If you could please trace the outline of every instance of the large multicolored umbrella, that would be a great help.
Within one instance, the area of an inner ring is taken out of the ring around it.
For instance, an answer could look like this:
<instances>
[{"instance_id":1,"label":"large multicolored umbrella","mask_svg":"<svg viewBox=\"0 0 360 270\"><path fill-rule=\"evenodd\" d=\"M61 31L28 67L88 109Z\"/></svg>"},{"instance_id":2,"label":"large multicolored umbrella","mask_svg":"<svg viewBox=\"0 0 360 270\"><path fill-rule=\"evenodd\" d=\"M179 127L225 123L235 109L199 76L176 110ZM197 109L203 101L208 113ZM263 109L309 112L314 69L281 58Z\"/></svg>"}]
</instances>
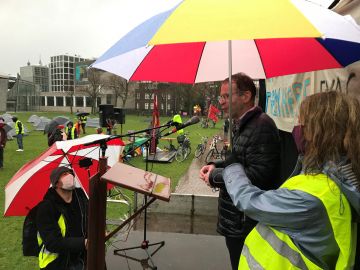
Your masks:
<instances>
[{"instance_id":1,"label":"large multicolored umbrella","mask_svg":"<svg viewBox=\"0 0 360 270\"><path fill-rule=\"evenodd\" d=\"M186 0L167 12L159 14L144 22L127 34L97 60L92 66L118 75L132 81L158 81L190 83L222 80L233 73L244 72L253 78L265 78L317 70L344 67L360 59L360 28L351 17L340 15L310 2L301 0L279 0L275 1L261 0L244 1L234 0Z\"/></svg>"},{"instance_id":2,"label":"large multicolored umbrella","mask_svg":"<svg viewBox=\"0 0 360 270\"><path fill-rule=\"evenodd\" d=\"M27 163L14 175L5 188L5 205L4 216L22 216L27 214L29 210L33 208L43 197L50 186L50 175L52 170L59 166L67 166L73 169L75 173L76 185L82 187L88 194L89 188L89 178L98 172L98 162L100 154L100 150L98 145L83 146L84 144L109 137L109 135L99 135L95 134L86 136L75 140L61 141L56 142L47 150L37 158ZM106 155L108 158L108 168L112 167L119 159L119 155L123 152L124 143L119 139L114 139L107 143ZM80 161L85 158L90 158L93 164L87 168L80 167Z\"/></svg>"}]
</instances>

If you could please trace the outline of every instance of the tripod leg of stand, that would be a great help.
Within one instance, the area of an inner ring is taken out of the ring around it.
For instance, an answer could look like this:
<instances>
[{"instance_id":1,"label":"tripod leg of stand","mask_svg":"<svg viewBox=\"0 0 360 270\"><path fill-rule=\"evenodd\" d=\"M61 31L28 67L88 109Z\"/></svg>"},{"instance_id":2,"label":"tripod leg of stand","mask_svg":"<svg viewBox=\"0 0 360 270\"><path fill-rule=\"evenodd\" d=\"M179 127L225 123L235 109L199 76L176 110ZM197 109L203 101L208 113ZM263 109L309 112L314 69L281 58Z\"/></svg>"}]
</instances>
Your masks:
<instances>
[{"instance_id":1,"label":"tripod leg of stand","mask_svg":"<svg viewBox=\"0 0 360 270\"><path fill-rule=\"evenodd\" d=\"M130 259L134 261L140 262L143 266L148 267L155 270L157 267L154 262L152 258L165 244L165 241L154 243L149 244L147 240L146 240L139 246L131 247L122 249L118 249L114 250L114 255L117 255L123 257L127 259ZM140 248L144 250L146 252L147 258L148 259L139 259L132 256L126 255L126 251L137 249L141 249ZM152 246L156 246L157 245L159 246L151 253L149 253L148 247ZM151 265L147 262L150 261Z\"/></svg>"},{"instance_id":2,"label":"tripod leg of stand","mask_svg":"<svg viewBox=\"0 0 360 270\"><path fill-rule=\"evenodd\" d=\"M147 239L147 207L144 207L144 223L143 242L138 246L121 249L118 249L114 250L114 255L116 255L129 259L136 261L141 262L141 264L151 268L152 269L157 269L157 267L151 257L165 245L164 241L149 244L149 242ZM147 255L147 259L145 260L138 259L131 256L128 256L125 252L129 250L140 249L140 248L144 250L145 251ZM155 251L151 253L149 253L148 248L151 246L157 246L155 245L159 245L159 247L155 249ZM144 202L146 206L148 203L146 194L145 196ZM153 198L148 202L150 203L155 199ZM148 261L150 261L151 265L149 265ZM125 254L120 253L120 252L124 252L125 253Z\"/></svg>"}]
</instances>

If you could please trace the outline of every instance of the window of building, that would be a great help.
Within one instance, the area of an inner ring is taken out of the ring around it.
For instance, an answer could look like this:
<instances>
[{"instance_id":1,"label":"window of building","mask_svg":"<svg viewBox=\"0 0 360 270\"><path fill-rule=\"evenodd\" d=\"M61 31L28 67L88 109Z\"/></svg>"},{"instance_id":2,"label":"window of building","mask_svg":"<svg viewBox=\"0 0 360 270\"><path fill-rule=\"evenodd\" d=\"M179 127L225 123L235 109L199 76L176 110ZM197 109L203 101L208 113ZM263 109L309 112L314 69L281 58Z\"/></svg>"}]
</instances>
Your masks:
<instances>
[{"instance_id":1,"label":"window of building","mask_svg":"<svg viewBox=\"0 0 360 270\"><path fill-rule=\"evenodd\" d=\"M164 104L161 104L161 110L164 110Z\"/></svg>"},{"instance_id":2,"label":"window of building","mask_svg":"<svg viewBox=\"0 0 360 270\"><path fill-rule=\"evenodd\" d=\"M41 106L45 106L45 96L41 96Z\"/></svg>"},{"instance_id":3,"label":"window of building","mask_svg":"<svg viewBox=\"0 0 360 270\"><path fill-rule=\"evenodd\" d=\"M144 105L146 110L150 109L149 108L149 103L145 103Z\"/></svg>"},{"instance_id":4,"label":"window of building","mask_svg":"<svg viewBox=\"0 0 360 270\"><path fill-rule=\"evenodd\" d=\"M54 106L54 97L52 96L48 96L47 99L47 106Z\"/></svg>"},{"instance_id":5,"label":"window of building","mask_svg":"<svg viewBox=\"0 0 360 270\"><path fill-rule=\"evenodd\" d=\"M64 100L62 96L60 97L56 97L56 105L57 107L61 107L64 106Z\"/></svg>"},{"instance_id":6,"label":"window of building","mask_svg":"<svg viewBox=\"0 0 360 270\"><path fill-rule=\"evenodd\" d=\"M97 101L96 106L99 106L101 103L101 97L97 97Z\"/></svg>"},{"instance_id":7,"label":"window of building","mask_svg":"<svg viewBox=\"0 0 360 270\"><path fill-rule=\"evenodd\" d=\"M170 99L171 101L171 94L169 94L167 96L169 101Z\"/></svg>"},{"instance_id":8,"label":"window of building","mask_svg":"<svg viewBox=\"0 0 360 270\"><path fill-rule=\"evenodd\" d=\"M73 98L69 96L65 97L66 106L72 106L72 105L73 101L72 103L73 99Z\"/></svg>"},{"instance_id":9,"label":"window of building","mask_svg":"<svg viewBox=\"0 0 360 270\"><path fill-rule=\"evenodd\" d=\"M171 105L169 104L167 104L167 110L170 110L171 109Z\"/></svg>"},{"instance_id":10,"label":"window of building","mask_svg":"<svg viewBox=\"0 0 360 270\"><path fill-rule=\"evenodd\" d=\"M136 95L136 99L140 99L141 97L140 93L137 93Z\"/></svg>"},{"instance_id":11,"label":"window of building","mask_svg":"<svg viewBox=\"0 0 360 270\"><path fill-rule=\"evenodd\" d=\"M68 56L64 56L64 61L68 61Z\"/></svg>"},{"instance_id":12,"label":"window of building","mask_svg":"<svg viewBox=\"0 0 360 270\"><path fill-rule=\"evenodd\" d=\"M150 105L150 109L153 110L154 108L154 103L151 103Z\"/></svg>"},{"instance_id":13,"label":"window of building","mask_svg":"<svg viewBox=\"0 0 360 270\"><path fill-rule=\"evenodd\" d=\"M76 103L75 102L76 105L74 106L79 107L83 107L84 106L84 102L83 97L75 97L75 101Z\"/></svg>"},{"instance_id":14,"label":"window of building","mask_svg":"<svg viewBox=\"0 0 360 270\"><path fill-rule=\"evenodd\" d=\"M112 104L112 95L111 94L107 94L106 97L106 104Z\"/></svg>"},{"instance_id":15,"label":"window of building","mask_svg":"<svg viewBox=\"0 0 360 270\"><path fill-rule=\"evenodd\" d=\"M139 108L140 110L140 105L137 101L136 106L137 111Z\"/></svg>"},{"instance_id":16,"label":"window of building","mask_svg":"<svg viewBox=\"0 0 360 270\"><path fill-rule=\"evenodd\" d=\"M86 107L92 107L93 103L93 99L90 97L86 97Z\"/></svg>"},{"instance_id":17,"label":"window of building","mask_svg":"<svg viewBox=\"0 0 360 270\"><path fill-rule=\"evenodd\" d=\"M147 93L145 93L145 99L150 99L150 95Z\"/></svg>"}]
</instances>

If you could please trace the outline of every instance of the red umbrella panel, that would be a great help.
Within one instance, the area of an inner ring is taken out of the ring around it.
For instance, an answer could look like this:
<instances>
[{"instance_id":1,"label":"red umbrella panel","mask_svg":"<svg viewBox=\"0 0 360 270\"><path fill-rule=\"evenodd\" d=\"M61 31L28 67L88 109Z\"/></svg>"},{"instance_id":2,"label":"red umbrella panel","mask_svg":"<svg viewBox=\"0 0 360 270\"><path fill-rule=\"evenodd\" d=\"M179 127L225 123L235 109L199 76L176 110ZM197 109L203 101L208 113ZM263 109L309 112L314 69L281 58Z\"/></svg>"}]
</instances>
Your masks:
<instances>
[{"instance_id":1,"label":"red umbrella panel","mask_svg":"<svg viewBox=\"0 0 360 270\"><path fill-rule=\"evenodd\" d=\"M23 216L41 200L50 186L50 175L53 169L60 166L67 166L73 169L75 173L76 187L82 187L88 194L89 188L89 181L90 177L97 173L99 157L101 152L99 145L84 146L84 144L109 137L109 135L101 135L95 134L73 140L57 142L35 159L27 163L14 175L5 188L5 205L4 216ZM119 160L119 156L122 152L125 144L119 139L112 139L107 144L106 155L108 158L108 168L112 167ZM87 168L80 168L79 161L85 158L90 158L93 164Z\"/></svg>"}]
</instances>

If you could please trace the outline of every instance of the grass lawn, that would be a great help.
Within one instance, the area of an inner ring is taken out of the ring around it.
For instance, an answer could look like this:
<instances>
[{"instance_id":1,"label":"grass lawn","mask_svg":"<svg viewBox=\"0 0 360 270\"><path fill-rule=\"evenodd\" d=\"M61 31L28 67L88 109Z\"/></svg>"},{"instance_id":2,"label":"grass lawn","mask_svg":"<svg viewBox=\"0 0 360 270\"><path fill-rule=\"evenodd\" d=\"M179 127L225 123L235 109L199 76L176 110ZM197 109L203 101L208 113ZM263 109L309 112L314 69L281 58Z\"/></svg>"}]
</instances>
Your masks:
<instances>
[{"instance_id":1,"label":"grass lawn","mask_svg":"<svg viewBox=\"0 0 360 270\"><path fill-rule=\"evenodd\" d=\"M51 119L56 116L63 115L73 118L75 117L69 113L40 113L26 112L13 114L17 116L30 131L29 136L24 136L24 152L16 152L17 147L16 140L8 141L4 154L4 169L0 171L0 204L4 206L4 189L7 183L20 167L27 162L33 159L47 149L47 136L41 131L33 131L34 128L31 123L26 122L33 113L39 116L45 116ZM23 257L21 246L23 217L1 217L0 224L1 241L0 248L0 269L38 269L37 258L33 257ZM172 191L174 190L180 178L188 169L194 156L194 151L197 145L200 141L201 135L210 137L215 134L222 133L222 120L214 128L204 129L200 128L200 124L194 125L187 128L191 142L192 152L188 159L180 163L175 161L171 163L150 163L149 169L161 175L168 176L171 180ZM126 123L122 128L124 134L129 130L142 130L149 126L150 117L126 115ZM131 159L131 164L141 169L145 169L145 161L140 157ZM108 216L114 216L115 211L114 206L108 207ZM88 127L86 133L95 133L95 128ZM167 122L170 118L161 118L161 123ZM167 143L160 142L160 149ZM120 133L120 126L117 131ZM93 118L98 116L89 116Z\"/></svg>"}]
</instances>

